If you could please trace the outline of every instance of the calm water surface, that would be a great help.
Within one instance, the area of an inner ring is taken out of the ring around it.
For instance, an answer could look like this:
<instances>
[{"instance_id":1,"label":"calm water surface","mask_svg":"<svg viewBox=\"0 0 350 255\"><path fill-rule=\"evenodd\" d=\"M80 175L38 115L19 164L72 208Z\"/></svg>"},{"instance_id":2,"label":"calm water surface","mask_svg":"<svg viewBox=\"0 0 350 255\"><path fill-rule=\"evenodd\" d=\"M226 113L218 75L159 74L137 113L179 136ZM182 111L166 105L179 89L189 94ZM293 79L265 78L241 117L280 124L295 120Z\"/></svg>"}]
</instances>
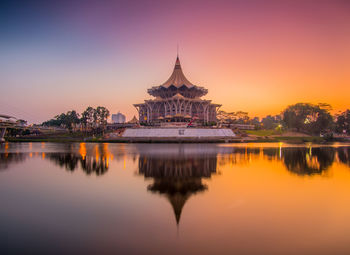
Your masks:
<instances>
[{"instance_id":1,"label":"calm water surface","mask_svg":"<svg viewBox=\"0 0 350 255\"><path fill-rule=\"evenodd\" d=\"M311 146L293 146L282 144L241 144L237 145L197 144L103 144L8 143L0 145L0 254L206 254L350 254L350 146L338 145L329 147Z\"/></svg>"}]
</instances>

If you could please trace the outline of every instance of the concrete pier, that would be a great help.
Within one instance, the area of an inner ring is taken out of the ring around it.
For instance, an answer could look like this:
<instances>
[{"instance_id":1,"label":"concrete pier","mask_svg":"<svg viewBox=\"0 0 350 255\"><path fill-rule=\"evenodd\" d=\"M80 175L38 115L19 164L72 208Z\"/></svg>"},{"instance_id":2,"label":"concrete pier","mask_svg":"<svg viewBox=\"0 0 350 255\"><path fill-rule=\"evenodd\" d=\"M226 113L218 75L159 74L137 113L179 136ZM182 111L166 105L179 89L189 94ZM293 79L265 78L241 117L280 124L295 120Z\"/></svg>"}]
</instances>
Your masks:
<instances>
[{"instance_id":1,"label":"concrete pier","mask_svg":"<svg viewBox=\"0 0 350 255\"><path fill-rule=\"evenodd\" d=\"M217 141L229 139L233 139L237 138L234 132L230 129L223 129L201 128L134 128L128 128L123 132L122 138L127 139L133 141L141 141L145 140L154 141L184 141L182 142L191 141L203 142L206 141Z\"/></svg>"}]
</instances>

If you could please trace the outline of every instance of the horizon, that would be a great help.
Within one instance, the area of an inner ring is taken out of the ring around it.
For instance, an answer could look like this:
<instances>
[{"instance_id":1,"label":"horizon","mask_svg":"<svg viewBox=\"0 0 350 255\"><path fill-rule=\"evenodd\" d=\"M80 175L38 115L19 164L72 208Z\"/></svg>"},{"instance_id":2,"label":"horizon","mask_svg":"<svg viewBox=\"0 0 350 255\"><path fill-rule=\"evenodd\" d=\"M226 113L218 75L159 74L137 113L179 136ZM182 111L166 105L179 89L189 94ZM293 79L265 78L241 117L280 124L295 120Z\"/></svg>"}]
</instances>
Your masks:
<instances>
[{"instance_id":1,"label":"horizon","mask_svg":"<svg viewBox=\"0 0 350 255\"><path fill-rule=\"evenodd\" d=\"M75 110L80 113L89 106L106 106L112 114L120 111L129 119L138 113L133 105L152 97L146 93L148 88L162 84L169 78L174 67L178 44L181 63L185 75L193 84L207 88L209 93L205 97L223 106L219 109L229 112L245 111L251 118L278 114L289 105L300 102L311 103L330 103L334 113L348 109L350 89L350 30L349 1L320 1L316 3L311 1L252 1L216 2L180 1L175 2L161 1L152 5L153 1L118 2L105 1L85 4L81 1L55 1L48 3L40 1L18 5L9 2L4 4L1 26L4 36L0 41L2 94L6 95L0 102L1 114L9 114L32 123L40 123L68 110Z\"/></svg>"}]
</instances>

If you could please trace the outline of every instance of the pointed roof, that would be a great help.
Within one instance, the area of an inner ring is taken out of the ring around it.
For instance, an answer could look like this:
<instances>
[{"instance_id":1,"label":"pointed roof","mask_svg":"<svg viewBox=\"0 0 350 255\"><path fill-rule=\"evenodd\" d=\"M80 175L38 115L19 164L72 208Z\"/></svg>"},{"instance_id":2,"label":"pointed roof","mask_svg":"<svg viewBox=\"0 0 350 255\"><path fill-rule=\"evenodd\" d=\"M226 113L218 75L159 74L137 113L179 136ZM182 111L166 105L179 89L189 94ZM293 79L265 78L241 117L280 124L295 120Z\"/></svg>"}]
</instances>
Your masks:
<instances>
[{"instance_id":1,"label":"pointed roof","mask_svg":"<svg viewBox=\"0 0 350 255\"><path fill-rule=\"evenodd\" d=\"M173 85L178 88L184 85L190 88L194 86L183 74L179 58L178 56L175 63L175 66L172 74L166 82L161 85L162 86L167 88Z\"/></svg>"},{"instance_id":2,"label":"pointed roof","mask_svg":"<svg viewBox=\"0 0 350 255\"><path fill-rule=\"evenodd\" d=\"M133 117L128 123L134 124L138 123L138 120L135 115Z\"/></svg>"},{"instance_id":3,"label":"pointed roof","mask_svg":"<svg viewBox=\"0 0 350 255\"><path fill-rule=\"evenodd\" d=\"M185 97L180 94L181 93L177 93L171 98L176 99L184 99Z\"/></svg>"}]
</instances>

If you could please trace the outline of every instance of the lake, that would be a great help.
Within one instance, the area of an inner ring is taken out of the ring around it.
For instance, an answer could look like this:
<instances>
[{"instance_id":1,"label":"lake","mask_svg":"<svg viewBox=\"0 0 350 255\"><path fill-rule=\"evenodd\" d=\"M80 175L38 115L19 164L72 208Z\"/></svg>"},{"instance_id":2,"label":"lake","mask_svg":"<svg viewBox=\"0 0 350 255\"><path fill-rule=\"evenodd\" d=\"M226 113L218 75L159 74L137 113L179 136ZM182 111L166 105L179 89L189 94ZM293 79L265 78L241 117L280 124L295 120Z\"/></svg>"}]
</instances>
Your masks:
<instances>
[{"instance_id":1,"label":"lake","mask_svg":"<svg viewBox=\"0 0 350 255\"><path fill-rule=\"evenodd\" d=\"M0 254L350 254L350 145L336 144L332 146L272 144L146 144L42 143L6 143L0 145Z\"/></svg>"}]
</instances>

